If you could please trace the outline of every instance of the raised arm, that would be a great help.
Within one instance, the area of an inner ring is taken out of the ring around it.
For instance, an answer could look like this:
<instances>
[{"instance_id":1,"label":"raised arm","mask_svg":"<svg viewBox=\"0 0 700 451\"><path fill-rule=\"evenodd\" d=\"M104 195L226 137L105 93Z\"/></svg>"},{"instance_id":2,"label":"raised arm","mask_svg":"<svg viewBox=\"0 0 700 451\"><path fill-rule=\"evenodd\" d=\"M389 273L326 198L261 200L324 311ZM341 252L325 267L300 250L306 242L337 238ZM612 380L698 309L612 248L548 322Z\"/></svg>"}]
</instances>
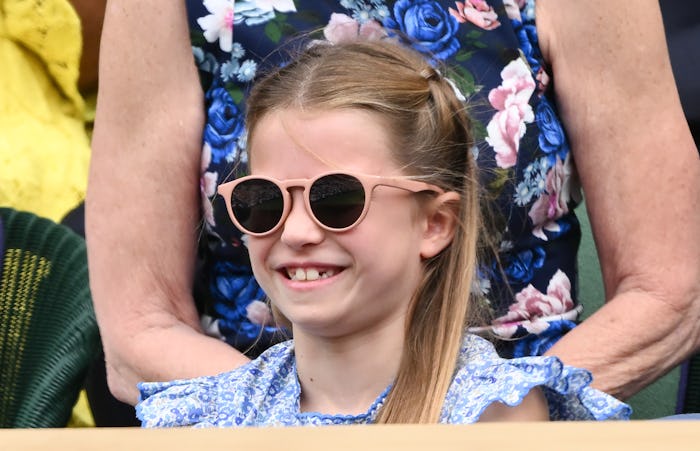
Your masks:
<instances>
[{"instance_id":1,"label":"raised arm","mask_svg":"<svg viewBox=\"0 0 700 451\"><path fill-rule=\"evenodd\" d=\"M558 104L565 123L583 185L605 284L606 304L549 350L567 362L593 371L595 386L624 400L665 373L697 349L700 343L700 160L683 116L669 61L658 3L654 0L618 1L539 0L537 14L542 48L546 58L553 66Z\"/></svg>"},{"instance_id":2,"label":"raised arm","mask_svg":"<svg viewBox=\"0 0 700 451\"><path fill-rule=\"evenodd\" d=\"M244 357L228 345L202 334L191 293L196 239L200 220L198 193L203 115L203 96L192 57L184 3L167 0L112 0L107 4L100 58L100 82L86 210L86 225L91 287L105 352L109 386L115 397L132 404L137 401L136 383L145 380L163 380L215 373L232 368L245 361Z\"/></svg>"}]
</instances>

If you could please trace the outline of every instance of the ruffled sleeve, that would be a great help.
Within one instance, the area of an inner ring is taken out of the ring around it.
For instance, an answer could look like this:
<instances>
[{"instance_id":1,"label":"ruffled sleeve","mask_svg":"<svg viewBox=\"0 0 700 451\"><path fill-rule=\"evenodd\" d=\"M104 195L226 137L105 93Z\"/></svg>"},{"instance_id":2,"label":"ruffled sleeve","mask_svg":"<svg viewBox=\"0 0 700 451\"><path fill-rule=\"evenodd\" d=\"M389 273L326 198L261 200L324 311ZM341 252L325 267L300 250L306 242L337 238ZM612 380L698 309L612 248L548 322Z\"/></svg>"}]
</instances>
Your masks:
<instances>
[{"instance_id":1,"label":"ruffled sleeve","mask_svg":"<svg viewBox=\"0 0 700 451\"><path fill-rule=\"evenodd\" d=\"M557 358L549 356L547 357L529 357L516 359L505 364L514 370L533 375L517 394L517 403L508 405L518 405L527 393L535 386L541 387L548 402L550 417L552 421L591 420L622 420L629 419L631 412L630 406L603 392L591 387L592 375L586 370L565 365Z\"/></svg>"},{"instance_id":2,"label":"ruffled sleeve","mask_svg":"<svg viewBox=\"0 0 700 451\"><path fill-rule=\"evenodd\" d=\"M447 395L443 410L442 421L448 423L470 423L478 420L485 409L494 402L500 402L509 406L519 405L527 394L535 387L541 387L548 402L551 420L594 420L629 419L632 408L613 397L590 387L592 376L588 371L565 365L555 357L527 357L512 359L501 359L491 344L480 338L469 335L465 341L457 372Z\"/></svg>"},{"instance_id":3,"label":"ruffled sleeve","mask_svg":"<svg viewBox=\"0 0 700 451\"><path fill-rule=\"evenodd\" d=\"M185 426L206 427L210 426L223 427L258 426L265 424L295 424L300 389L296 375L293 342L287 341L271 347L256 359L231 371L212 376L167 382L139 383L140 401L136 408L136 413L144 427L174 427Z\"/></svg>"},{"instance_id":4,"label":"ruffled sleeve","mask_svg":"<svg viewBox=\"0 0 700 451\"><path fill-rule=\"evenodd\" d=\"M140 401L136 408L136 415L141 421L143 427L214 426L217 416L217 407L218 401L216 377L209 376L200 378L167 382L141 383L137 385L140 391Z\"/></svg>"}]
</instances>

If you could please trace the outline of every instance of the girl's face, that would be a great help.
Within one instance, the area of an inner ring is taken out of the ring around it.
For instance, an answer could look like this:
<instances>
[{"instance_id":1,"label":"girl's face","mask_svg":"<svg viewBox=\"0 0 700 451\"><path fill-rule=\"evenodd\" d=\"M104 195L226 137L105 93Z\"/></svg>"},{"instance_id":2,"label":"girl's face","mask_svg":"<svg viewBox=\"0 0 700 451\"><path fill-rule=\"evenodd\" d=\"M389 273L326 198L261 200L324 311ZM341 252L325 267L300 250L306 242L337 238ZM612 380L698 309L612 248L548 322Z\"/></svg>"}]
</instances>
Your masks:
<instances>
[{"instance_id":1,"label":"girl's face","mask_svg":"<svg viewBox=\"0 0 700 451\"><path fill-rule=\"evenodd\" d=\"M388 327L399 336L403 336L407 307L422 275L420 242L424 234L425 222L418 197L410 192L390 187L378 186L373 191L368 212L360 224L346 232L330 232L318 226L311 217L305 206L302 188L291 188L292 208L283 225L271 235L249 238L248 246L255 276L273 303L292 324L295 336L300 333L331 338L381 331ZM270 113L259 121L249 144L252 175L272 177L279 180L312 178L327 171L345 171L369 175L404 176L390 156L391 142L379 116L359 110L338 110L307 112L290 109Z\"/></svg>"}]
</instances>

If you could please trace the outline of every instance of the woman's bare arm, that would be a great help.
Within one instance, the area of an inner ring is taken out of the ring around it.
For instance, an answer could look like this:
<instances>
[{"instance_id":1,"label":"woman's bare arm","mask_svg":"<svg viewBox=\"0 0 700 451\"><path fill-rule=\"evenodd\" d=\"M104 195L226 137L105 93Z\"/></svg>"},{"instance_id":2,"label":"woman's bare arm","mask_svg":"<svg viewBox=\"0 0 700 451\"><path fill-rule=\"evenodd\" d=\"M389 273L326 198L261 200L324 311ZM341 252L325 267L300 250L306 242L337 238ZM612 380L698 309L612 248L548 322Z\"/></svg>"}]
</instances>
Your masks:
<instances>
[{"instance_id":1,"label":"woman's bare arm","mask_svg":"<svg viewBox=\"0 0 700 451\"><path fill-rule=\"evenodd\" d=\"M565 362L591 370L595 377L594 386L621 398L627 398L658 378L691 354L700 344L700 160L683 115L671 71L658 4L656 0L618 1L539 0L537 12L539 36L545 57L553 66L558 104L567 130L583 185L605 284L606 304L548 351L562 358Z\"/></svg>"},{"instance_id":2,"label":"woman's bare arm","mask_svg":"<svg viewBox=\"0 0 700 451\"><path fill-rule=\"evenodd\" d=\"M235 367L247 359L225 343L202 335L191 294L196 240L200 218L198 193L203 115L203 97L191 52L184 2L165 0L111 0L107 5L100 59L100 84L86 207L86 225L91 287L105 352L109 386L117 398L132 403L137 401L136 383L145 380L162 380L216 373Z\"/></svg>"}]
</instances>

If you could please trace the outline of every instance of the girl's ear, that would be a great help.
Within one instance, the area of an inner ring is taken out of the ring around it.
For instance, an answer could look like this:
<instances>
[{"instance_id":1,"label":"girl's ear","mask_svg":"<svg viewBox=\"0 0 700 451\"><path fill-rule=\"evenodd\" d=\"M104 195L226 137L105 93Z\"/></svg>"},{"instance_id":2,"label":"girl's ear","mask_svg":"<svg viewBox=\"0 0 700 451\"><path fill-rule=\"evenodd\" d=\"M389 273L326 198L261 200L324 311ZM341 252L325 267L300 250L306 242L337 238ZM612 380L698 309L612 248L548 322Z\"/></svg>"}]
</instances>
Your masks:
<instances>
[{"instance_id":1,"label":"girl's ear","mask_svg":"<svg viewBox=\"0 0 700 451\"><path fill-rule=\"evenodd\" d=\"M457 211L458 213L460 197L456 192L447 192L436 197L429 202L426 209L425 228L421 242L420 249L420 254L423 259L432 258L448 246L452 241L458 224Z\"/></svg>"}]
</instances>

